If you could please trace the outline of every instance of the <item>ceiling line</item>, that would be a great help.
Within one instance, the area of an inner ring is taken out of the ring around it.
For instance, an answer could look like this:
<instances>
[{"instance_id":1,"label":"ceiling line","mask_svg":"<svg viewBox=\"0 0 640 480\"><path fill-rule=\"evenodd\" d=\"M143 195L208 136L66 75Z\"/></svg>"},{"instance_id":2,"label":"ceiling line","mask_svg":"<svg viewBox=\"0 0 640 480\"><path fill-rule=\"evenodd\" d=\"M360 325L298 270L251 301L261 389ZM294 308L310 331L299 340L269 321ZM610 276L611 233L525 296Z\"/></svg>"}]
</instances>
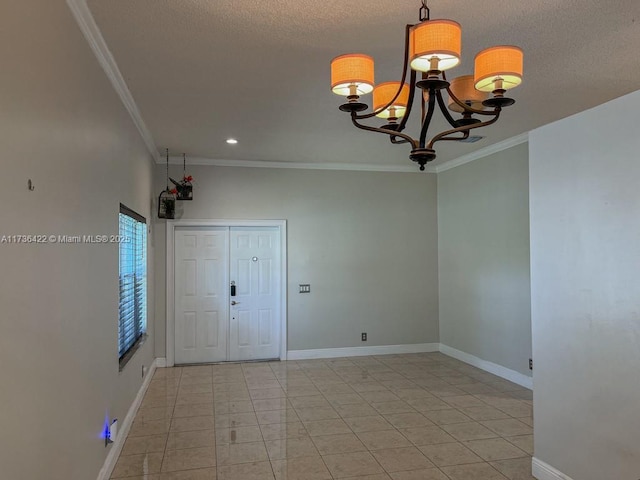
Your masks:
<instances>
[{"instance_id":1,"label":"ceiling line","mask_svg":"<svg viewBox=\"0 0 640 480\"><path fill-rule=\"evenodd\" d=\"M384 165L352 163L318 162L293 162L269 161L219 159L200 157L191 157L187 156L187 163L191 165L230 167L261 168L299 169L316 170L368 171L376 172L421 173L414 164L404 165ZM183 157L170 157L170 164L183 165ZM428 173L436 173L435 167L429 166L424 170ZM159 159L155 161L159 164L163 164L165 160Z\"/></svg>"},{"instance_id":2,"label":"ceiling line","mask_svg":"<svg viewBox=\"0 0 640 480\"><path fill-rule=\"evenodd\" d=\"M98 61L130 116L153 159L157 162L159 158L158 149L152 135L143 119L140 111L119 69L117 64L106 43L85 0L66 0L69 7L79 27Z\"/></svg>"},{"instance_id":3,"label":"ceiling line","mask_svg":"<svg viewBox=\"0 0 640 480\"><path fill-rule=\"evenodd\" d=\"M203 157L189 157L189 164L196 165L231 167L269 168L308 169L315 170L338 170L361 171L421 173L414 165L377 165L373 164L317 162L313 163L306 162L291 162L261 161L218 159ZM436 166L428 164L424 172L431 173L441 173L448 170L485 157L527 142L529 138L529 132L520 134L448 161ZM170 157L170 164L182 165L183 161L182 157ZM157 157L156 163L162 164L164 160Z\"/></svg>"},{"instance_id":4,"label":"ceiling line","mask_svg":"<svg viewBox=\"0 0 640 480\"><path fill-rule=\"evenodd\" d=\"M440 173L464 164L474 161L527 142L529 138L529 132L523 133L477 150L445 162L435 167L436 173Z\"/></svg>"}]
</instances>

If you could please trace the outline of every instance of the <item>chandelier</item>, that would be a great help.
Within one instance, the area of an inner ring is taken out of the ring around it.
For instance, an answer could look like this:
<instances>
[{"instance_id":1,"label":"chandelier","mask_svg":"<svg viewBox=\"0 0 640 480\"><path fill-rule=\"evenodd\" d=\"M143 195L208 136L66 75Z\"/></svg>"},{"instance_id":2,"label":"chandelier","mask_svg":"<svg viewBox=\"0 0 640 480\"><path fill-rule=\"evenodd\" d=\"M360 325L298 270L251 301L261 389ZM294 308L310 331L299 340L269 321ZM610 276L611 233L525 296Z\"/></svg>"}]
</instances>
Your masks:
<instances>
[{"instance_id":1,"label":"chandelier","mask_svg":"<svg viewBox=\"0 0 640 480\"><path fill-rule=\"evenodd\" d=\"M514 104L515 100L505 97L505 92L521 84L523 69L523 51L517 46L495 46L484 50L476 55L474 75L464 75L447 82L445 71L458 65L461 57L461 25L454 21L441 19L431 20L427 0L423 0L419 13L420 24L406 25L403 71L401 81L374 84L374 61L372 57L362 54L346 54L334 58L331 63L331 88L334 93L347 97L348 102L339 106L340 110L351 114L352 124L361 129L388 135L392 144L411 144L410 159L418 164L423 172L426 163L436 158L434 143L441 141L464 141L469 139L471 130L494 124L499 118L503 108ZM417 94L421 108L421 125L419 138L415 139L404 132ZM437 105L451 128L429 137L429 128ZM360 96L373 92L372 113L363 113L369 106L360 102ZM388 122L380 127L366 125L360 122L375 116L384 119ZM448 99L445 104L443 89L448 93ZM408 85L406 79L410 69L410 77ZM422 92L416 94L416 87Z\"/></svg>"}]
</instances>

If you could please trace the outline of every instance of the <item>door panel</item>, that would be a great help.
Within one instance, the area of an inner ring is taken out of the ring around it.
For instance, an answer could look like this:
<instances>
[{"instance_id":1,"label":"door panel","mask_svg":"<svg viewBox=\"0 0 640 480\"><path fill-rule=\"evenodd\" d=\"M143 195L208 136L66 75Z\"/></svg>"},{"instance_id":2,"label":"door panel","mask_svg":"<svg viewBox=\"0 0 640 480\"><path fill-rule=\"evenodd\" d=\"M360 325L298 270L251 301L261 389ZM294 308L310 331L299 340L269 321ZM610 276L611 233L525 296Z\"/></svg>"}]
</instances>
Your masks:
<instances>
[{"instance_id":1,"label":"door panel","mask_svg":"<svg viewBox=\"0 0 640 480\"><path fill-rule=\"evenodd\" d=\"M237 286L236 305L231 307L229 338L229 360L244 360L278 358L280 346L279 338L280 332L280 235L279 229L274 227L230 227L230 280L235 282Z\"/></svg>"},{"instance_id":2,"label":"door panel","mask_svg":"<svg viewBox=\"0 0 640 480\"><path fill-rule=\"evenodd\" d=\"M175 363L179 364L278 358L280 351L280 273L280 230L276 227L188 227L175 229ZM232 280L236 286L236 296L230 297L229 286Z\"/></svg>"},{"instance_id":3,"label":"door panel","mask_svg":"<svg viewBox=\"0 0 640 480\"><path fill-rule=\"evenodd\" d=\"M250 346L251 315L251 312L247 310L240 310L235 316L237 320L238 330L237 337L237 345L242 347L246 347Z\"/></svg>"},{"instance_id":4,"label":"door panel","mask_svg":"<svg viewBox=\"0 0 640 480\"><path fill-rule=\"evenodd\" d=\"M259 310L258 315L259 320L258 329L258 341L260 345L270 345L272 342L272 330L273 326L272 311L270 310Z\"/></svg>"},{"instance_id":5,"label":"door panel","mask_svg":"<svg viewBox=\"0 0 640 480\"><path fill-rule=\"evenodd\" d=\"M182 329L182 342L183 348L187 349L192 350L196 348L196 314L192 311L184 312L184 323Z\"/></svg>"},{"instance_id":6,"label":"door panel","mask_svg":"<svg viewBox=\"0 0 640 480\"><path fill-rule=\"evenodd\" d=\"M175 364L216 362L227 360L228 320L229 316L228 297L228 229L212 227L208 228L175 229Z\"/></svg>"},{"instance_id":7,"label":"door panel","mask_svg":"<svg viewBox=\"0 0 640 480\"><path fill-rule=\"evenodd\" d=\"M267 296L272 294L272 289L273 276L271 271L272 267L272 263L271 259L267 259L263 260L261 258L258 262L258 291L259 295L267 295Z\"/></svg>"}]
</instances>

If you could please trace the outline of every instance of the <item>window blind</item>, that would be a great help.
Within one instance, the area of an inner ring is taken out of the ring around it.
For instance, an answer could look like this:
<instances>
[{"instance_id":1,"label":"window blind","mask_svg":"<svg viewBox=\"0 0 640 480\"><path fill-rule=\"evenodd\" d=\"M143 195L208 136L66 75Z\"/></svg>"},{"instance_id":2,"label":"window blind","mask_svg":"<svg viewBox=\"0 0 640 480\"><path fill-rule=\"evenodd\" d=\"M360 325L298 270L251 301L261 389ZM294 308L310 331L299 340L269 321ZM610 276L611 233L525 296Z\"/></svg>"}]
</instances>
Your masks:
<instances>
[{"instance_id":1,"label":"window blind","mask_svg":"<svg viewBox=\"0 0 640 480\"><path fill-rule=\"evenodd\" d=\"M119 223L120 242L119 247L119 322L118 326L119 340L119 358L122 359L146 331L147 301L147 235L146 218L120 204Z\"/></svg>"}]
</instances>

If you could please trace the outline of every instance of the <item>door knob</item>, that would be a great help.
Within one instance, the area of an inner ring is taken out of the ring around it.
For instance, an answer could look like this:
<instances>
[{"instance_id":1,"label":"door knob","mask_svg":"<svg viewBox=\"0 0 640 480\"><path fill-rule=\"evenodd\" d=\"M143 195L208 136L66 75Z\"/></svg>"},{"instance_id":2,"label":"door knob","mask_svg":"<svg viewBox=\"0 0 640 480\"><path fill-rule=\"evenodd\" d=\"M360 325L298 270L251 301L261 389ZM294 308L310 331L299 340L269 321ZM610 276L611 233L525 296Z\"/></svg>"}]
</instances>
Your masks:
<instances>
[{"instance_id":1,"label":"door knob","mask_svg":"<svg viewBox=\"0 0 640 480\"><path fill-rule=\"evenodd\" d=\"M232 301L231 304L232 306L240 303L241 302Z\"/></svg>"}]
</instances>

